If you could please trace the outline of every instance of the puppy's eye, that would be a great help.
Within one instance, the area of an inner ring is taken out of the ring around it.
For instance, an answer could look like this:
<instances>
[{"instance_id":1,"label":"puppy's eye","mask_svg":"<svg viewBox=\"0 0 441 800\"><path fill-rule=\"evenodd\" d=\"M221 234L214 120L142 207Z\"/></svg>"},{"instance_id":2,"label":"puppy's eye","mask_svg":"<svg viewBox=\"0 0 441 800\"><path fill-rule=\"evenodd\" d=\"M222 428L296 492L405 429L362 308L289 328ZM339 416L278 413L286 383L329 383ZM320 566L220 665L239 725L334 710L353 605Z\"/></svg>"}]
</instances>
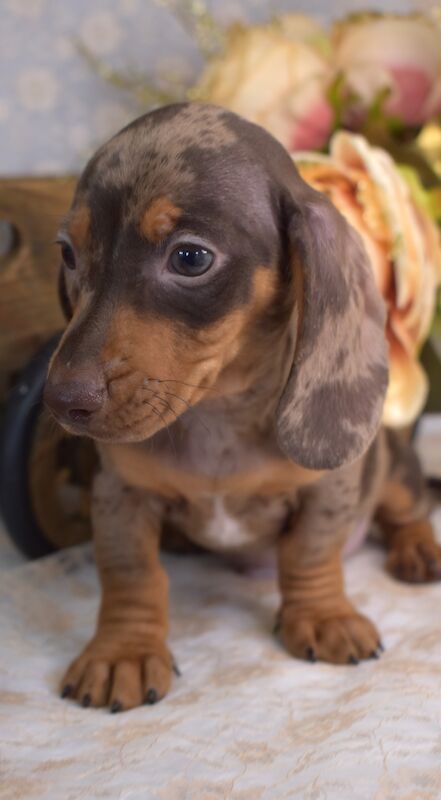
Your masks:
<instances>
[{"instance_id":1,"label":"puppy's eye","mask_svg":"<svg viewBox=\"0 0 441 800\"><path fill-rule=\"evenodd\" d=\"M71 246L65 241L58 242L61 246L61 255L64 263L67 268L73 270L76 268L75 254Z\"/></svg>"},{"instance_id":2,"label":"puppy's eye","mask_svg":"<svg viewBox=\"0 0 441 800\"><path fill-rule=\"evenodd\" d=\"M176 248L171 255L170 262L173 269L177 273L191 277L200 275L206 272L210 267L214 260L214 254L210 251L198 245L188 244L183 244Z\"/></svg>"}]
</instances>

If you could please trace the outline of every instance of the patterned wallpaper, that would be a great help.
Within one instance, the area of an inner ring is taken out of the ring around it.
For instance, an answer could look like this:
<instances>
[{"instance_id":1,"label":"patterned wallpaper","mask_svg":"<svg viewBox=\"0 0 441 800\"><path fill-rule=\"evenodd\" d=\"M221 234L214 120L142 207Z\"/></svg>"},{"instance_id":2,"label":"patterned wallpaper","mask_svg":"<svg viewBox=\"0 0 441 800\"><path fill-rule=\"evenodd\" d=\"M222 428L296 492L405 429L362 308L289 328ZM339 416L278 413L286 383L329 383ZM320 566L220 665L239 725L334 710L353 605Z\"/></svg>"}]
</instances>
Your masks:
<instances>
[{"instance_id":1,"label":"patterned wallpaper","mask_svg":"<svg viewBox=\"0 0 441 800\"><path fill-rule=\"evenodd\" d=\"M99 57L120 70L136 70L152 74L155 69L177 69L190 76L200 69L201 61L197 51L174 17L156 0L0 0L0 174L53 173L79 170L96 146L115 132L128 121L145 110L122 91L110 86L95 74L78 51L76 41L81 40ZM213 0L208 4L218 20L224 24L239 19L261 22L279 11L296 10L313 14L325 21L331 15L368 7L402 11L423 6L425 1L385 0L381 3L369 0Z\"/></svg>"}]
</instances>

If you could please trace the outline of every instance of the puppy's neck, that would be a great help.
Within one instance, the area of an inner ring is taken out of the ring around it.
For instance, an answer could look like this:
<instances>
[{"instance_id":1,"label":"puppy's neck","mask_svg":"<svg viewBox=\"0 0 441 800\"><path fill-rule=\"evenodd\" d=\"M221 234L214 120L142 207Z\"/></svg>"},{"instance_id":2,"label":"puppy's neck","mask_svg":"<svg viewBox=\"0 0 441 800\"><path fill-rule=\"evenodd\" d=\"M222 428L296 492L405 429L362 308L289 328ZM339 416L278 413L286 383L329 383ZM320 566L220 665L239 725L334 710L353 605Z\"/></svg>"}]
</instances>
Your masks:
<instances>
[{"instance_id":1,"label":"puppy's neck","mask_svg":"<svg viewBox=\"0 0 441 800\"><path fill-rule=\"evenodd\" d=\"M222 371L211 390L196 406L195 413L220 413L229 415L233 425L240 417L242 430L246 428L248 419L250 427L266 427L273 421L275 411L290 371L296 342L296 324L291 317L288 324L278 325L273 328L262 328L254 332L235 360ZM191 408L185 416L191 417Z\"/></svg>"}]
</instances>

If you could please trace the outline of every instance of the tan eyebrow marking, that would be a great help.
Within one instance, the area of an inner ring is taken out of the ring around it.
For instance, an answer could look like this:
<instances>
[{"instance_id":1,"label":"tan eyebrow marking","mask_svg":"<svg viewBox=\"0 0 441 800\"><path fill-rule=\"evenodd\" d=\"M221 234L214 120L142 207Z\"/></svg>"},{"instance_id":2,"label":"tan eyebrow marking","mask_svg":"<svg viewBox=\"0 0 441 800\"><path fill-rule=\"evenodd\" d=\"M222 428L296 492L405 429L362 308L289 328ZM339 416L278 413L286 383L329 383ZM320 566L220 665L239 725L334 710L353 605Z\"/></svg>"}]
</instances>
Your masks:
<instances>
[{"instance_id":1,"label":"tan eyebrow marking","mask_svg":"<svg viewBox=\"0 0 441 800\"><path fill-rule=\"evenodd\" d=\"M173 230L177 221L182 213L182 209L178 208L171 200L164 196L154 199L144 213L140 225L140 229L141 235L153 243L158 243Z\"/></svg>"},{"instance_id":2,"label":"tan eyebrow marking","mask_svg":"<svg viewBox=\"0 0 441 800\"><path fill-rule=\"evenodd\" d=\"M67 229L74 245L78 248L85 247L90 231L90 210L88 206L80 206L73 211L69 219Z\"/></svg>"}]
</instances>

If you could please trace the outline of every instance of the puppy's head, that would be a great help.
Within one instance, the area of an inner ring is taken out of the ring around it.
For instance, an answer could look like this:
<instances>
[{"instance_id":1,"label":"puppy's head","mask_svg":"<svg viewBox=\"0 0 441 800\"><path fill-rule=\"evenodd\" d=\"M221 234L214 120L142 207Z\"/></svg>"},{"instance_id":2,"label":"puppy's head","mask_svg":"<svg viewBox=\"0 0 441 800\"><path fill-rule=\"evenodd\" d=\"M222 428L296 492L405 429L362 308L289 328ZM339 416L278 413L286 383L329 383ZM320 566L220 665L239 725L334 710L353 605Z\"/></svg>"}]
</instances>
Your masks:
<instances>
[{"instance_id":1,"label":"puppy's head","mask_svg":"<svg viewBox=\"0 0 441 800\"><path fill-rule=\"evenodd\" d=\"M198 104L179 104L154 111L131 124L97 152L81 176L71 210L58 235L63 259L60 287L70 321L50 366L44 399L65 429L105 441L126 442L146 439L215 389L225 385L225 376L235 371L245 385L253 342L275 342L274 331L290 338L289 357L275 415L281 446L294 461L313 468L331 468L357 457L366 449L378 426L387 379L383 308L360 240L330 203L301 180L286 151L262 129L220 108Z\"/></svg>"}]
</instances>

